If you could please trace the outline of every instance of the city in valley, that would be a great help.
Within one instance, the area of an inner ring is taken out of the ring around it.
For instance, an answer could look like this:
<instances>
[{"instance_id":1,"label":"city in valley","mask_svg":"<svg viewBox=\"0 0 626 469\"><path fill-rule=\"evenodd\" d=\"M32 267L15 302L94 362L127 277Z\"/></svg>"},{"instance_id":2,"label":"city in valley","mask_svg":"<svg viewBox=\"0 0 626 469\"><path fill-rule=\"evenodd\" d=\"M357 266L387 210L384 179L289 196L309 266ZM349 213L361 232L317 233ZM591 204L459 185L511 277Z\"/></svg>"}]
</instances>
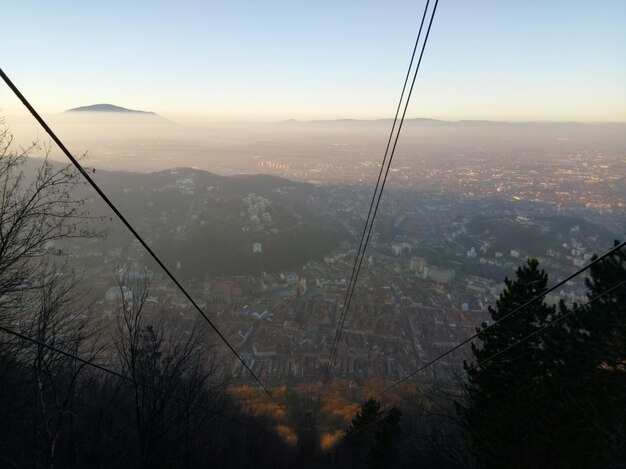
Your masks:
<instances>
[{"instance_id":1,"label":"city in valley","mask_svg":"<svg viewBox=\"0 0 626 469\"><path fill-rule=\"evenodd\" d=\"M253 2L39 2L22 0L2 9L3 44L0 71L0 293L0 467L63 469L198 469L208 467L235 469L415 469L625 468L626 454L626 4L624 0L549 2L427 1Z\"/></svg>"},{"instance_id":2,"label":"city in valley","mask_svg":"<svg viewBox=\"0 0 626 469\"><path fill-rule=\"evenodd\" d=\"M626 158L621 124L515 124L416 120L408 123L388 178L330 372L331 378L348 379L357 387L374 378L395 382L475 333L477 327L489 320L488 311L504 288L504 280L529 258L537 258L554 283L564 278L610 247L626 230ZM190 140L174 151L178 129L159 123L167 131L125 142L127 154L94 138L87 162L96 169L93 176L190 292L196 301L264 383L274 387L322 381L341 314L380 164L388 121L336 121L227 126L225 132L239 132L227 146ZM187 329L198 320L198 313L97 199L88 199L92 214L103 217L106 236L51 248L66 251L88 285L93 315L113 319L122 295L132 296L139 284L150 287L144 310ZM219 374L235 385L253 382L241 363L224 348L220 353ZM548 303L578 304L585 299L584 278L580 276L545 298ZM419 376L424 383L458 368L469 351L461 349ZM182 167L145 173L151 152L163 162L167 153ZM122 166L131 171L115 172L106 168Z\"/></svg>"}]
</instances>

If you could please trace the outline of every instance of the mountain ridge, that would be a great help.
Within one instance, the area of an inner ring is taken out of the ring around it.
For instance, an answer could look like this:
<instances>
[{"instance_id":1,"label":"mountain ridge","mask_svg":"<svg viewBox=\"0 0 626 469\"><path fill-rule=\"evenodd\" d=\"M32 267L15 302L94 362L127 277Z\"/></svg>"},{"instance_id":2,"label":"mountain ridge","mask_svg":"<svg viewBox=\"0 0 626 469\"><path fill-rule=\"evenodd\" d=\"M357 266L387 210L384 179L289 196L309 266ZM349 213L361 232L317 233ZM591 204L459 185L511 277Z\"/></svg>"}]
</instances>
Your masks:
<instances>
[{"instance_id":1,"label":"mountain ridge","mask_svg":"<svg viewBox=\"0 0 626 469\"><path fill-rule=\"evenodd\" d=\"M104 103L88 105L69 109L63 112L65 113L82 112L100 112L121 113L142 114L153 115L157 115L156 113L149 111L138 110L126 108L112 104Z\"/></svg>"}]
</instances>

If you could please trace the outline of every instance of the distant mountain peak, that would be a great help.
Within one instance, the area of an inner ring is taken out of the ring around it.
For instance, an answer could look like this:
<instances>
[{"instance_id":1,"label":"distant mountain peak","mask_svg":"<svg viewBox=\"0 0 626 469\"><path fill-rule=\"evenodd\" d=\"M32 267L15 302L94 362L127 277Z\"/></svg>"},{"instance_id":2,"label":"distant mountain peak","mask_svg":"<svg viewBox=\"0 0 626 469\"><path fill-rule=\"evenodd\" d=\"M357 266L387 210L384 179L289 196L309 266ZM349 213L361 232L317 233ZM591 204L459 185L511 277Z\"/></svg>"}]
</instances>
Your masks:
<instances>
[{"instance_id":1,"label":"distant mountain peak","mask_svg":"<svg viewBox=\"0 0 626 469\"><path fill-rule=\"evenodd\" d=\"M66 110L65 112L100 112L123 113L129 113L155 115L157 115L153 112L130 109L110 104L95 104L93 105L83 106Z\"/></svg>"}]
</instances>

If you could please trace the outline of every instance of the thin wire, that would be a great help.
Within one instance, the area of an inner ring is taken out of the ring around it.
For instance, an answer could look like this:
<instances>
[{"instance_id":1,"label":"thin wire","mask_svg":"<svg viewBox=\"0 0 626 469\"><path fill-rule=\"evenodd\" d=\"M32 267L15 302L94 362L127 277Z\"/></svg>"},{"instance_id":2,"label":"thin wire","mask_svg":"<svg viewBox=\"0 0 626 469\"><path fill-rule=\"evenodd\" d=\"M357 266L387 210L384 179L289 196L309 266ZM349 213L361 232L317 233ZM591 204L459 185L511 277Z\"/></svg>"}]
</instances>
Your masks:
<instances>
[{"instance_id":1,"label":"thin wire","mask_svg":"<svg viewBox=\"0 0 626 469\"><path fill-rule=\"evenodd\" d=\"M388 153L394 133L406 89L412 68L416 52L420 39L430 0L427 0L424 10L419 29L412 53L409 66L407 70L402 90L385 150L384 155L373 194L370 203L368 212L361 236L359 244L345 296L340 317L340 324L344 319L346 309L345 306L347 302L349 293L352 287L358 262L366 235L372 212L380 184L387 159ZM340 334L338 325L331 349L323 380L324 385L326 383L329 376L330 365L333 361Z\"/></svg>"},{"instance_id":2,"label":"thin wire","mask_svg":"<svg viewBox=\"0 0 626 469\"><path fill-rule=\"evenodd\" d=\"M161 394L181 403L198 408L216 416L250 428L263 433L270 434L270 432L232 417L210 409L198 404L159 389L151 385L142 382L93 362L79 357L73 354L60 349L34 338L28 336L21 333L0 325L0 331L4 332L19 338L33 343L38 346L43 347L101 371L112 375L126 381Z\"/></svg>"},{"instance_id":3,"label":"thin wire","mask_svg":"<svg viewBox=\"0 0 626 469\"><path fill-rule=\"evenodd\" d=\"M427 363L394 383L378 394L381 395L396 387L403 382L411 378L434 364L486 332L487 331L511 317L513 315L529 306L531 304L557 289L572 279L576 277L588 269L625 246L626 246L626 241L624 241L591 262L555 285L545 290L525 303L508 313L498 320L473 335Z\"/></svg>"},{"instance_id":4,"label":"thin wire","mask_svg":"<svg viewBox=\"0 0 626 469\"><path fill-rule=\"evenodd\" d=\"M624 280L598 295L590 299L588 302L549 322L540 328L530 333L518 341L491 355L480 362L469 367L464 370L466 374L471 371L481 367L488 362L494 359L508 351L518 346L542 332L546 329L563 320L575 313L588 307L595 301L601 298L626 284L626 280ZM436 386L433 390L429 390L430 393L434 393L450 384L458 381L458 378L454 378ZM402 399L412 404L415 404L410 398L400 395ZM383 391L374 397L377 398L384 394L387 391Z\"/></svg>"},{"instance_id":5,"label":"thin wire","mask_svg":"<svg viewBox=\"0 0 626 469\"><path fill-rule=\"evenodd\" d=\"M551 326L561 321L582 309L587 307L592 303L626 284L626 279L602 293L595 296L586 303L555 319L547 323L540 328L534 331L518 341L493 354L484 360L470 367L465 370L466 373L482 366L487 362L492 360L513 348L520 345Z\"/></svg>"},{"instance_id":6,"label":"thin wire","mask_svg":"<svg viewBox=\"0 0 626 469\"><path fill-rule=\"evenodd\" d=\"M357 253L346 295L339 323L324 376L323 382L324 386L329 379L330 370L347 316L360 271L364 256L371 234L375 219L394 155L399 136L405 117L421 62L428 39L439 0L436 0L431 16L416 68L405 104L386 169L381 183L381 177L396 124L401 105L421 34L424 22L428 9L429 1L427 1L407 74L385 152L378 179L368 214L360 244ZM380 189L370 222L370 215L379 185ZM367 230L367 235L363 243L363 236Z\"/></svg>"},{"instance_id":7,"label":"thin wire","mask_svg":"<svg viewBox=\"0 0 626 469\"><path fill-rule=\"evenodd\" d=\"M404 109L396 135L389 161L387 166L373 214L372 221L369 227L362 254L359 260L352 288L349 293L348 301L345 306L345 311L339 327L338 340L341 335L349 309L363 261L365 251L369 242L375 219L380 203L391 165L401 130L407 110L421 62L432 24L439 0L436 0L420 55Z\"/></svg>"},{"instance_id":8,"label":"thin wire","mask_svg":"<svg viewBox=\"0 0 626 469\"><path fill-rule=\"evenodd\" d=\"M226 338L193 299L187 291L175 277L117 208L100 188L78 161L69 151L61 141L9 78L4 71L0 67L0 75L5 82L62 151L97 193L144 248L163 270L182 293L242 364L263 390L278 407L288 416L287 412L256 375Z\"/></svg>"},{"instance_id":9,"label":"thin wire","mask_svg":"<svg viewBox=\"0 0 626 469\"><path fill-rule=\"evenodd\" d=\"M553 320L514 343L495 353L478 363L465 369L465 373L477 368L496 358L502 354L518 346L542 332L546 329L563 320L581 310L591 305L592 303L626 284L626 280L615 285L602 293L597 295L584 304ZM375 420L366 426L346 435L347 436L352 436L361 432L388 418L389 414ZM453 379L446 382L436 387L434 392L457 380ZM393 388L390 387L374 396L375 400ZM410 402L410 399L402 397L406 400Z\"/></svg>"}]
</instances>

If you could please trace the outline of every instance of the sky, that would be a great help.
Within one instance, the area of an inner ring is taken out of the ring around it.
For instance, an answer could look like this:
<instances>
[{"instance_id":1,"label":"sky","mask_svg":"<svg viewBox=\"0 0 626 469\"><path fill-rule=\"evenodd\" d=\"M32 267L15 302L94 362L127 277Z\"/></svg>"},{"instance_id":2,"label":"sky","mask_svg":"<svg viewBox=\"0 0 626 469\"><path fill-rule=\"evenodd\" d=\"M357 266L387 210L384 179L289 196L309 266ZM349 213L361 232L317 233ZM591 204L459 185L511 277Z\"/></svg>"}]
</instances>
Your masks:
<instances>
[{"instance_id":1,"label":"sky","mask_svg":"<svg viewBox=\"0 0 626 469\"><path fill-rule=\"evenodd\" d=\"M0 49L0 66L41 113L54 114L73 107L106 102L130 108L152 111L179 121L268 121L288 119L372 119L393 117L425 1L316 0L254 1L59 1L4 0L2 11L3 44ZM482 119L516 121L626 121L626 2L622 0L585 1L573 0L440 0L407 117L449 119ZM3 83L0 89L0 112L6 115L24 114L22 107Z\"/></svg>"}]
</instances>

